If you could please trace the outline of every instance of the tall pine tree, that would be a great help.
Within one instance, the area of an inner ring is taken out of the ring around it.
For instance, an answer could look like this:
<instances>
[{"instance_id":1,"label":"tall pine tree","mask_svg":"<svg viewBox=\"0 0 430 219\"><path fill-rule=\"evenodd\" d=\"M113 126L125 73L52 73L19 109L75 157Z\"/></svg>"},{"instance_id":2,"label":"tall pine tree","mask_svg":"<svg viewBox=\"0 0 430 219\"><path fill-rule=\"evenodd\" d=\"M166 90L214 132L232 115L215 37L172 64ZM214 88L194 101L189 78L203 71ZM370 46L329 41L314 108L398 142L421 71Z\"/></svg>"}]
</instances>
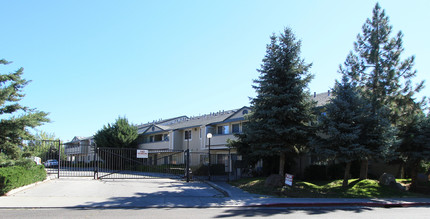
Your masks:
<instances>
[{"instance_id":1,"label":"tall pine tree","mask_svg":"<svg viewBox=\"0 0 430 219\"><path fill-rule=\"evenodd\" d=\"M250 156L261 157L280 156L279 173L282 176L285 172L284 167L287 155L293 156L298 154L307 145L309 137L309 126L314 117L312 113L313 103L308 92L306 92L307 87L313 76L309 72L310 64L306 64L300 57L300 52L301 42L297 40L290 29L286 28L283 33L278 36L273 35L271 38L271 43L267 45L266 54L260 69L258 71L260 74L259 79L255 80L256 85L253 86L257 93L257 97L251 100L253 112L249 117L249 121L241 139L246 140L246 144L238 144L250 147L248 151Z\"/></svg>"},{"instance_id":2,"label":"tall pine tree","mask_svg":"<svg viewBox=\"0 0 430 219\"><path fill-rule=\"evenodd\" d=\"M424 81L413 87L412 79L416 76L416 71L413 70L414 60L413 56L401 61L401 56L404 50L402 43L403 34L400 32L395 36L391 38L392 28L389 24L389 18L377 3L373 10L373 15L371 19L367 19L362 28L362 34L357 35L357 40L354 44L354 51L349 54L345 63L344 67L341 68L341 73L357 83L362 89L365 97L371 101L373 117L376 118L388 114L391 124L395 126L400 130L411 121L410 115L415 114L420 107L425 103L424 99L417 103L413 97L414 94L422 90ZM367 162L370 157L363 157L360 178L367 178ZM371 150L377 150L371 145L367 145ZM368 127L370 130L378 127ZM373 144L375 148L378 145Z\"/></svg>"},{"instance_id":3,"label":"tall pine tree","mask_svg":"<svg viewBox=\"0 0 430 219\"><path fill-rule=\"evenodd\" d=\"M23 68L19 68L18 70L12 73L0 74L0 149L0 153L5 153L10 159L15 159L20 157L21 151L18 147L22 145L23 140L33 139L33 135L31 134L29 129L34 128L48 122L47 113L19 105L19 101L25 96L21 90L30 82L22 78ZM6 65L11 63L3 59L0 60L0 65Z\"/></svg>"}]
</instances>

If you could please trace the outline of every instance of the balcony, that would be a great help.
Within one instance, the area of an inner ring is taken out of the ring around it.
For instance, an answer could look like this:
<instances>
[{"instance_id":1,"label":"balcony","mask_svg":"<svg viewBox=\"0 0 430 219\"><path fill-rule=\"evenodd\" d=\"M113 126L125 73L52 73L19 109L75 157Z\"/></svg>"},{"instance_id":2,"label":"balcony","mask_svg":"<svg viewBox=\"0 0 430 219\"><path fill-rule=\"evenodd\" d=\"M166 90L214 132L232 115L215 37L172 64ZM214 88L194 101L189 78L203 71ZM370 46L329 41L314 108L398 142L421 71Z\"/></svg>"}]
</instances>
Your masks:
<instances>
[{"instance_id":1,"label":"balcony","mask_svg":"<svg viewBox=\"0 0 430 219\"><path fill-rule=\"evenodd\" d=\"M139 144L138 147L140 149L154 150L169 149L169 141L158 141L160 142L155 142Z\"/></svg>"},{"instance_id":2,"label":"balcony","mask_svg":"<svg viewBox=\"0 0 430 219\"><path fill-rule=\"evenodd\" d=\"M74 154L84 154L93 153L93 146L66 146L64 149L64 153L67 155Z\"/></svg>"},{"instance_id":3,"label":"balcony","mask_svg":"<svg viewBox=\"0 0 430 219\"><path fill-rule=\"evenodd\" d=\"M214 147L219 146L226 146L227 142L227 139L236 140L237 138L233 135L235 134L225 134L223 135L213 135L212 139L211 140L211 147L214 146ZM206 147L208 147L208 141L205 143L207 144Z\"/></svg>"}]
</instances>

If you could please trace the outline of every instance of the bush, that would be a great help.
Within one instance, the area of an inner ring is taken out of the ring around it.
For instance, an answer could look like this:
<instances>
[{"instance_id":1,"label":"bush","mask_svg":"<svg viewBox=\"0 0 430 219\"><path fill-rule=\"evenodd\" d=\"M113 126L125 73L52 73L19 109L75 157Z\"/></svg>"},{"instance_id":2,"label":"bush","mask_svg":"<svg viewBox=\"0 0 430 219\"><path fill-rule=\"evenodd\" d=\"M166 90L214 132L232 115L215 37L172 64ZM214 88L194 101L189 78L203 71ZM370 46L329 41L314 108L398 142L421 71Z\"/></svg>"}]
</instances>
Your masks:
<instances>
[{"instance_id":1,"label":"bush","mask_svg":"<svg viewBox=\"0 0 430 219\"><path fill-rule=\"evenodd\" d=\"M23 166L14 166L4 167L0 168L0 196L8 192L13 189L46 179L46 171L42 165L35 166L37 165L27 165Z\"/></svg>"},{"instance_id":2,"label":"bush","mask_svg":"<svg viewBox=\"0 0 430 219\"><path fill-rule=\"evenodd\" d=\"M224 175L226 174L225 169L225 165L223 164L212 164L211 167L211 175ZM208 174L208 166L206 165L202 165L198 167L198 168L194 170L194 169L192 170L193 174L193 175L200 176L207 176Z\"/></svg>"},{"instance_id":3,"label":"bush","mask_svg":"<svg viewBox=\"0 0 430 219\"><path fill-rule=\"evenodd\" d=\"M324 165L311 165L307 167L306 167L304 171L304 179L309 181L322 180L326 180L328 179L327 174L327 167Z\"/></svg>"}]
</instances>

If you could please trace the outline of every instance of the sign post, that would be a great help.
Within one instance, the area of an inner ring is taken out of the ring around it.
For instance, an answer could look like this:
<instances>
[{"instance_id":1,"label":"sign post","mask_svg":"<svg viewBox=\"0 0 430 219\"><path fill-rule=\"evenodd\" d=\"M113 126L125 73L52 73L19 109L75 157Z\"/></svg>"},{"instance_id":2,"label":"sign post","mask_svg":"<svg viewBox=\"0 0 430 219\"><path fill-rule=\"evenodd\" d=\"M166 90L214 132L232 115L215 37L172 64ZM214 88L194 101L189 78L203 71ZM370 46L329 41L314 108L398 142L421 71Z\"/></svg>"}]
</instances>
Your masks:
<instances>
[{"instance_id":1,"label":"sign post","mask_svg":"<svg viewBox=\"0 0 430 219\"><path fill-rule=\"evenodd\" d=\"M140 158L148 158L148 150L139 150L138 148L137 152L137 156L135 157Z\"/></svg>"}]
</instances>

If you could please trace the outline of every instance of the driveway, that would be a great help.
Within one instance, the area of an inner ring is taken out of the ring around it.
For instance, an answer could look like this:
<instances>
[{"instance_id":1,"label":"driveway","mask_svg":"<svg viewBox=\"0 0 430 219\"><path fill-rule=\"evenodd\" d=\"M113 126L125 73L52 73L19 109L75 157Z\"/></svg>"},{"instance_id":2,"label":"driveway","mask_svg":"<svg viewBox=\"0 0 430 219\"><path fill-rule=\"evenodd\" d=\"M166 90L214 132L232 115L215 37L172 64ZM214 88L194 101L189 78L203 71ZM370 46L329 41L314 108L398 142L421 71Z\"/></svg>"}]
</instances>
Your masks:
<instances>
[{"instance_id":1,"label":"driveway","mask_svg":"<svg viewBox=\"0 0 430 219\"><path fill-rule=\"evenodd\" d=\"M61 178L47 181L7 196L0 197L0 207L5 208L31 208L50 207L54 208L58 207L73 208L127 208L150 207L189 207L212 206L219 206L224 200L224 196L217 190L205 183L197 181L188 183L181 181L170 179L150 179L128 180L94 180L90 178Z\"/></svg>"}]
</instances>

